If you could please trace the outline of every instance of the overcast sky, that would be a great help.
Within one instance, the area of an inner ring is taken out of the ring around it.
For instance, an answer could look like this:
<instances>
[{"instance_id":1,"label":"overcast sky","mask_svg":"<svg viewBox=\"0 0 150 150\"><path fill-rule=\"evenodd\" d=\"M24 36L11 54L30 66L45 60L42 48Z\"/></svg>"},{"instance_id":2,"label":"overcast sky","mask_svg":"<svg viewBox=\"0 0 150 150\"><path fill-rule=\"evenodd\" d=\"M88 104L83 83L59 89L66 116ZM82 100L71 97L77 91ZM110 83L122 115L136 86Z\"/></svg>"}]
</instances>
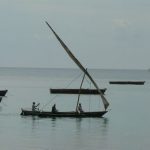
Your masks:
<instances>
[{"instance_id":1,"label":"overcast sky","mask_svg":"<svg viewBox=\"0 0 150 150\"><path fill-rule=\"evenodd\" d=\"M56 68L77 68L77 67L63 49L45 23L47 20L49 23L83 65L88 68L119 69L146 69L150 68L150 0L0 0L0 57L0 67L33 67Z\"/></svg>"}]
</instances>

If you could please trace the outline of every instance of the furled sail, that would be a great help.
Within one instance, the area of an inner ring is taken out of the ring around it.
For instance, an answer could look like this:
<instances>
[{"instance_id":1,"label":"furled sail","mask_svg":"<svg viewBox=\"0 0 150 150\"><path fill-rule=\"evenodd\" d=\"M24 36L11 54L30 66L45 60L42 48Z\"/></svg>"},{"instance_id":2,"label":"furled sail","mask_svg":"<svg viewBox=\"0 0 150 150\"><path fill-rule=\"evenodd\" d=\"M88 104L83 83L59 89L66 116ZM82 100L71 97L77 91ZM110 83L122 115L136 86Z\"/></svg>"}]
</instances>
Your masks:
<instances>
[{"instance_id":1,"label":"furled sail","mask_svg":"<svg viewBox=\"0 0 150 150\"><path fill-rule=\"evenodd\" d=\"M93 84L98 91L102 99L104 105L105 111L109 105L108 101L106 99L96 83L88 72L83 66L77 59L65 44L55 32L49 24L47 21L46 23L48 26L52 31L62 46L68 54L72 59L85 74L86 74Z\"/></svg>"}]
</instances>

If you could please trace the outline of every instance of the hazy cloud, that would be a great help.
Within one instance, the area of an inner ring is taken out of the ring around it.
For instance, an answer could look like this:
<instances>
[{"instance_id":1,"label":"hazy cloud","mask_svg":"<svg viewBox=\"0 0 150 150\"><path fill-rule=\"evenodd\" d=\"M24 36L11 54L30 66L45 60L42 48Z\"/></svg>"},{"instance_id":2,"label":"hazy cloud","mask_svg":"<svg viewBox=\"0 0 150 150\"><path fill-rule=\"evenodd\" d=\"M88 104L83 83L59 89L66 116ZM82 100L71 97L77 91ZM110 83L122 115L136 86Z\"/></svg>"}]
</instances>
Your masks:
<instances>
[{"instance_id":1,"label":"hazy cloud","mask_svg":"<svg viewBox=\"0 0 150 150\"><path fill-rule=\"evenodd\" d=\"M121 28L125 28L129 26L130 26L130 24L129 20L125 19L114 19L113 21L113 25L116 27Z\"/></svg>"}]
</instances>

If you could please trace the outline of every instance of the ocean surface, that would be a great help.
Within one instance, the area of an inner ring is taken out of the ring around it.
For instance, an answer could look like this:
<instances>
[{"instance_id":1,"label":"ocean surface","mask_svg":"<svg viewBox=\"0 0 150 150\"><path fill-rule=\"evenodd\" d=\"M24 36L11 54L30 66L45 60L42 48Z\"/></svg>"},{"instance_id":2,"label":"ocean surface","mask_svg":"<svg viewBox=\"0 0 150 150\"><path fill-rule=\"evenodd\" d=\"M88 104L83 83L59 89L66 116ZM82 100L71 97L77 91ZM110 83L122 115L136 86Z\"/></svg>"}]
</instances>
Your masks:
<instances>
[{"instance_id":1,"label":"ocean surface","mask_svg":"<svg viewBox=\"0 0 150 150\"><path fill-rule=\"evenodd\" d=\"M72 150L145 150L149 149L150 145L150 71L146 70L120 70L90 69L88 70L99 86L101 88L107 88L105 95L110 104L107 114L102 118L52 118L25 117L20 116L21 108L26 108L30 109L33 101L40 104L40 110L51 110L52 105L56 103L58 110L75 110L77 99L77 95L55 95L50 93L49 88L79 88L83 75L81 71L77 69L49 69L27 68L0 68L0 90L8 89L8 92L0 104L0 149L5 150ZM79 97L84 110L96 110L103 109L103 105L99 96L84 96ZM115 80L135 80L146 81L144 85L110 85L109 82ZM86 77L82 88L93 88L93 86Z\"/></svg>"}]
</instances>

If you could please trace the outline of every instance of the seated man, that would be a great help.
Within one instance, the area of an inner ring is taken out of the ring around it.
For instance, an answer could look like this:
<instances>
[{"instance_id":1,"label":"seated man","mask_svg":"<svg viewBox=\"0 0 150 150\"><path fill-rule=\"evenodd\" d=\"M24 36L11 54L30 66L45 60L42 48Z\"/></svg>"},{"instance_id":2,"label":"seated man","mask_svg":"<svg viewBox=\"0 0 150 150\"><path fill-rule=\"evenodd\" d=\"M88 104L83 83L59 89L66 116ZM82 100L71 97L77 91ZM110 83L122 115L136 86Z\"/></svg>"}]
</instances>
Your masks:
<instances>
[{"instance_id":1,"label":"seated man","mask_svg":"<svg viewBox=\"0 0 150 150\"><path fill-rule=\"evenodd\" d=\"M55 113L59 111L56 109L56 105L55 103L52 107L52 113Z\"/></svg>"},{"instance_id":2,"label":"seated man","mask_svg":"<svg viewBox=\"0 0 150 150\"><path fill-rule=\"evenodd\" d=\"M33 102L32 107L32 111L37 111L38 110L37 107L38 107L40 103L39 102L36 106L35 102Z\"/></svg>"},{"instance_id":3,"label":"seated man","mask_svg":"<svg viewBox=\"0 0 150 150\"><path fill-rule=\"evenodd\" d=\"M84 112L82 108L81 102L80 104L79 102L78 109L79 113L80 113Z\"/></svg>"}]
</instances>

